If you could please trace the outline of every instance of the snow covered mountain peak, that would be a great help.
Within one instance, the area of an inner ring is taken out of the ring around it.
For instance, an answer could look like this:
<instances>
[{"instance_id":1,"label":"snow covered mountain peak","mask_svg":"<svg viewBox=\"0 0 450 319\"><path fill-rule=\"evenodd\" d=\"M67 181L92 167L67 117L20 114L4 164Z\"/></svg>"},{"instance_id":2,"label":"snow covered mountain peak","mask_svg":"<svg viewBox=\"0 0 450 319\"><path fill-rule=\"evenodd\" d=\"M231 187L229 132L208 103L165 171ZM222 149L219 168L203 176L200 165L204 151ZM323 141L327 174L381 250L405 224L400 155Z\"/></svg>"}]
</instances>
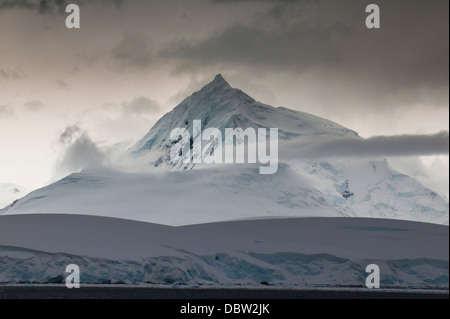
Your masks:
<instances>
[{"instance_id":1,"label":"snow covered mountain peak","mask_svg":"<svg viewBox=\"0 0 450 319\"><path fill-rule=\"evenodd\" d=\"M170 141L170 135L173 129L180 128L186 129L190 132L193 139L197 137L193 133L193 120L200 120L202 124L202 129L211 128L218 128L224 137L225 128L240 128L244 129L251 128L255 129L262 128L278 128L279 139L288 140L307 135L325 135L358 137L357 133L331 121L305 113L288 109L283 107L277 108L258 102L240 89L232 88L219 73L213 81L188 97L171 111L163 116L151 129L131 150L132 156L144 156L152 151L162 153L158 160L151 163L155 166L175 166L170 162L169 155L172 146L183 148L182 141ZM215 145L211 144L205 145L207 152L213 153ZM192 166L181 165L175 168L183 170L192 168ZM237 137L236 143L242 143L245 139ZM194 156L199 156L195 153L203 150L194 150Z\"/></svg>"},{"instance_id":2,"label":"snow covered mountain peak","mask_svg":"<svg viewBox=\"0 0 450 319\"><path fill-rule=\"evenodd\" d=\"M234 88L232 88L229 83L225 80L221 74L217 74L212 82L206 85L200 90L194 93L191 97L198 100L199 99L206 98L212 100L216 98L224 100L229 99L237 99L245 102L252 103L256 101L241 90Z\"/></svg>"},{"instance_id":3,"label":"snow covered mountain peak","mask_svg":"<svg viewBox=\"0 0 450 319\"><path fill-rule=\"evenodd\" d=\"M242 107L248 107L255 103L254 99L239 89L232 88L227 81L223 78L221 74L215 76L214 80L203 87L199 91L195 92L176 107L175 106L174 111L178 111L177 115L181 116L185 112L192 116L197 115L197 116L220 115L224 111L236 111L237 108Z\"/></svg>"},{"instance_id":4,"label":"snow covered mountain peak","mask_svg":"<svg viewBox=\"0 0 450 319\"><path fill-rule=\"evenodd\" d=\"M232 88L231 87L228 83L223 77L221 73L217 74L212 82L210 82L211 87L212 86L228 88Z\"/></svg>"},{"instance_id":5,"label":"snow covered mountain peak","mask_svg":"<svg viewBox=\"0 0 450 319\"><path fill-rule=\"evenodd\" d=\"M304 139L309 142L316 136L323 138L338 138L342 137L360 139L357 133L331 121L313 115L283 107L277 108L258 102L239 89L232 88L219 73L213 81L187 98L170 112L163 116L139 142L131 149L131 154L136 157L148 158L148 164L157 167L167 167L174 170L182 171L200 167L203 164L186 163L173 163L170 159L170 151L172 147L186 148L190 147L192 158L204 158L204 154L213 154L216 146L214 140L203 144L198 150L192 141L197 137L193 131L193 120L201 120L203 130L211 127L219 129L223 138L225 128L278 128L278 137L280 141ZM448 225L448 203L414 179L392 169L386 161L361 159L356 158L350 161L335 161L331 159L313 159L307 160L294 158L287 162L299 176L305 176L311 180L311 189L318 190L341 209L341 214L348 216L366 216L417 220ZM176 128L184 128L190 132L191 141L182 140L174 141L170 139L171 131ZM245 139L237 137L235 143L245 143Z\"/></svg>"}]
</instances>

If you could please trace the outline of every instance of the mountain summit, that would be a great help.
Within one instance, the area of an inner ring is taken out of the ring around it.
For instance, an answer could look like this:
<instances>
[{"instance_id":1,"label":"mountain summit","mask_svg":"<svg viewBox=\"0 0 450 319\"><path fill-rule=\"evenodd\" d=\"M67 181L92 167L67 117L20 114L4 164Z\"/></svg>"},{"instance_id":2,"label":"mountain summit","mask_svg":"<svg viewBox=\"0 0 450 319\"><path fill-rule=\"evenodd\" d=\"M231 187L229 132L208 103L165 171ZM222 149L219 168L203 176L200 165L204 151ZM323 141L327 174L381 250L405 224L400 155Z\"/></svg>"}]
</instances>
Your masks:
<instances>
[{"instance_id":1,"label":"mountain summit","mask_svg":"<svg viewBox=\"0 0 450 319\"><path fill-rule=\"evenodd\" d=\"M224 99L240 99L241 101L254 102L254 99L253 99L242 91L238 89L231 87L229 83L225 80L221 74L217 74L212 82L206 85L201 89L190 96L198 101L202 97L208 97L219 96Z\"/></svg>"},{"instance_id":2,"label":"mountain summit","mask_svg":"<svg viewBox=\"0 0 450 319\"><path fill-rule=\"evenodd\" d=\"M219 129L224 139L224 128L240 128L244 129L251 128L278 128L279 140L289 140L301 136L318 134L325 135L358 137L357 133L331 121L308 114L281 107L277 108L258 102L240 89L232 88L220 73L214 79L214 80L187 98L158 121L143 138L132 147L131 152L132 156L144 156L152 151L156 151L163 154L156 161L151 162L155 166L172 166L181 170L190 169L195 165L176 165L170 161L170 147L184 147L176 143L183 143L170 141L170 134L173 129L180 128L188 129L193 139L197 136L193 135L193 120L201 120L203 130L210 127ZM212 142L207 143L203 150L194 150L194 156L198 156L199 152L213 153L216 145ZM244 143L243 137L238 136L235 143Z\"/></svg>"},{"instance_id":3,"label":"mountain summit","mask_svg":"<svg viewBox=\"0 0 450 319\"><path fill-rule=\"evenodd\" d=\"M231 89L231 87L228 83L223 77L220 73L216 75L213 81L209 83L209 84L213 86L220 87L218 86L229 88Z\"/></svg>"}]
</instances>

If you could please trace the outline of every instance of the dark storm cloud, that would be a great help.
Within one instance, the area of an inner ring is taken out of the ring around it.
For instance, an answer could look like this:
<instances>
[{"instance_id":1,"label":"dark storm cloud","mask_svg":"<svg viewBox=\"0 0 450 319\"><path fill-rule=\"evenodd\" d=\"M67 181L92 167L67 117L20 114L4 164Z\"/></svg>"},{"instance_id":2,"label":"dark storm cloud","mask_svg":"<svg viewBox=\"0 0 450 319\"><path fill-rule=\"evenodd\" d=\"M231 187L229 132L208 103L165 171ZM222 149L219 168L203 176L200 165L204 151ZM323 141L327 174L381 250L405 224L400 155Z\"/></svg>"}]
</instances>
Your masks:
<instances>
[{"instance_id":1,"label":"dark storm cloud","mask_svg":"<svg viewBox=\"0 0 450 319\"><path fill-rule=\"evenodd\" d=\"M306 24L300 23L285 31L281 37L277 30L267 30L254 26L234 25L228 28L218 35L197 44L192 44L185 42L173 43L168 47L162 50L161 54L166 57L183 59L200 65L205 64L220 64L224 63L269 68L277 68L294 67L299 70L304 70L319 65L324 66L338 62L339 57L332 44L330 31L339 32L345 32L344 26L336 24L328 26L324 29L312 28Z\"/></svg>"},{"instance_id":2,"label":"dark storm cloud","mask_svg":"<svg viewBox=\"0 0 450 319\"><path fill-rule=\"evenodd\" d=\"M290 142L280 144L280 158L311 158L334 157L378 157L411 156L444 155L449 153L449 132L442 132L431 135L409 135L387 136L376 136L368 139L342 138L328 139L320 141L307 141L301 140Z\"/></svg>"},{"instance_id":3,"label":"dark storm cloud","mask_svg":"<svg viewBox=\"0 0 450 319\"><path fill-rule=\"evenodd\" d=\"M146 68L150 66L151 60L151 54L149 46L150 44L149 38L144 34L136 32L124 32L120 41L113 49L112 52L113 57L126 66L132 67L138 69Z\"/></svg>"},{"instance_id":4,"label":"dark storm cloud","mask_svg":"<svg viewBox=\"0 0 450 319\"><path fill-rule=\"evenodd\" d=\"M4 10L18 8L26 9L36 11L42 14L46 14L58 12L59 13L65 13L65 9L68 4L78 4L80 5L87 2L96 2L113 3L119 6L123 3L123 0L59 0L41 0L37 1L29 0L0 0L0 10Z\"/></svg>"},{"instance_id":5,"label":"dark storm cloud","mask_svg":"<svg viewBox=\"0 0 450 319\"><path fill-rule=\"evenodd\" d=\"M42 14L52 13L56 11L59 12L65 12L65 7L70 3L64 0L42 0L38 1L26 0L0 0L0 10L12 9L17 8L21 8L36 11Z\"/></svg>"},{"instance_id":6,"label":"dark storm cloud","mask_svg":"<svg viewBox=\"0 0 450 319\"><path fill-rule=\"evenodd\" d=\"M306 0L210 0L211 3L215 3L220 4L230 3L237 4L247 2L264 2L283 3L291 3L304 1ZM317 1L319 0L315 0L313 1Z\"/></svg>"},{"instance_id":7,"label":"dark storm cloud","mask_svg":"<svg viewBox=\"0 0 450 319\"><path fill-rule=\"evenodd\" d=\"M446 0L424 1L416 0L376 1L381 10L381 30L368 30L365 25L366 14L365 7L370 2L355 0L333 0L317 1L311 0L279 2L264 1L264 5L257 1L245 1L254 5L255 9L249 18L221 30L202 40L194 42L185 39L171 43L160 51L160 56L179 61L179 71L190 73L200 70L205 67L247 69L257 67L259 72L275 70L298 72L311 70L334 75L338 79L363 85L373 96L367 98L378 99L379 95L397 94L400 90L433 89L445 89L449 83L449 46L448 7L450 3ZM230 3L234 6L237 1L229 0L217 0L213 3ZM441 100L449 100L444 95Z\"/></svg>"},{"instance_id":8,"label":"dark storm cloud","mask_svg":"<svg viewBox=\"0 0 450 319\"><path fill-rule=\"evenodd\" d=\"M153 114L159 112L160 108L158 103L157 102L146 97L137 97L131 100L132 101L122 103L123 112L126 114L139 115L149 114Z\"/></svg>"},{"instance_id":9,"label":"dark storm cloud","mask_svg":"<svg viewBox=\"0 0 450 319\"><path fill-rule=\"evenodd\" d=\"M32 10L37 8L37 4L32 2L28 0L0 0L0 10L4 10L16 8L21 8L30 9Z\"/></svg>"},{"instance_id":10,"label":"dark storm cloud","mask_svg":"<svg viewBox=\"0 0 450 319\"><path fill-rule=\"evenodd\" d=\"M187 41L172 42L160 52L163 57L173 58L181 60L184 68L190 71L198 67L213 65L244 66L248 67L257 66L263 69L274 68L305 70L319 65L340 64L338 53L332 42L332 37L336 34L346 33L346 26L338 21L331 21L323 25L311 24L306 20L299 21L293 14L292 8L300 9L302 5L293 6L289 3L296 1L289 1L287 5L281 4L275 5L258 16L252 15L243 23L231 25L208 38L194 43ZM235 1L212 1L220 3L239 3ZM262 2L250 1L255 3L255 9L259 7Z\"/></svg>"}]
</instances>

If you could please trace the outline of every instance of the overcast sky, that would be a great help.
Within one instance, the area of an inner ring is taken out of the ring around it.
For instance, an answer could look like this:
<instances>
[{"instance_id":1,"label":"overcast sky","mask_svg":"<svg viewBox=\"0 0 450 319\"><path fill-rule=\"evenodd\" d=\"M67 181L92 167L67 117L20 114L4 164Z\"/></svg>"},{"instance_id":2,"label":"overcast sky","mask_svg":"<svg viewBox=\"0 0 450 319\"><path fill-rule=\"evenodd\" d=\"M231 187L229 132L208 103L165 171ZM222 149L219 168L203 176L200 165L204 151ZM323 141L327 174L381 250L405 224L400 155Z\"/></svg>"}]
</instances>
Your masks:
<instances>
[{"instance_id":1,"label":"overcast sky","mask_svg":"<svg viewBox=\"0 0 450 319\"><path fill-rule=\"evenodd\" d=\"M449 129L449 0L338 0L288 0L282 1L258 0L83 0L0 0L0 182L11 182L34 188L49 182L54 176L55 165L67 142L67 128L74 128L100 145L137 140L147 132L156 120L220 72L233 87L238 87L259 101L275 106L284 106L327 118L356 131L363 137L404 134L435 134ZM442 172L448 173L448 155L410 160L395 158L393 162L411 171L434 167L434 178ZM381 8L381 29L371 31L365 27L365 6L376 2ZM65 24L65 6L70 3L79 3L81 11L81 29L66 29ZM438 183L442 193L448 192L448 179L441 178Z\"/></svg>"}]
</instances>

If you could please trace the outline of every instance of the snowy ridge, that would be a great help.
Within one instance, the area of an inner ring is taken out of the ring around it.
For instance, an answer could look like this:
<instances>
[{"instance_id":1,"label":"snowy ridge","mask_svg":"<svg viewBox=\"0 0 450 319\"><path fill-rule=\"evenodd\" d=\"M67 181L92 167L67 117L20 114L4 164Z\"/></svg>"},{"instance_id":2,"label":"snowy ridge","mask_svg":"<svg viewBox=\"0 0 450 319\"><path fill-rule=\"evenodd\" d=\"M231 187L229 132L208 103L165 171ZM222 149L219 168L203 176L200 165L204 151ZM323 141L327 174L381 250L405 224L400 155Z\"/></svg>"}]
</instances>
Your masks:
<instances>
[{"instance_id":1,"label":"snowy ridge","mask_svg":"<svg viewBox=\"0 0 450 319\"><path fill-rule=\"evenodd\" d=\"M277 217L285 217L344 216L337 205L330 201L320 192L309 188L308 183L286 165L281 165L276 175L260 175L257 167L234 165L230 167L219 166L205 169L182 172L169 172L158 174L144 174L122 173L111 171L87 171L73 174L53 184L33 192L0 212L6 215L34 213L53 213L84 214L122 218L176 226L246 218Z\"/></svg>"},{"instance_id":2,"label":"snowy ridge","mask_svg":"<svg viewBox=\"0 0 450 319\"><path fill-rule=\"evenodd\" d=\"M253 218L292 217L374 217L429 222L448 225L448 203L414 179L391 169L385 161L346 165L342 163L332 164L328 162L306 163L294 163L292 167L281 163L278 172L272 175L260 175L258 167L250 165L215 166L181 172L141 173L125 173L107 170L86 171L72 174L57 182L33 192L0 211L4 215L37 213L72 214L86 214L98 216L114 217L175 226Z\"/></svg>"},{"instance_id":3,"label":"snowy ridge","mask_svg":"<svg viewBox=\"0 0 450 319\"><path fill-rule=\"evenodd\" d=\"M12 203L14 201L27 195L30 191L26 188L22 186L17 185L8 183L0 183L0 209L1 209Z\"/></svg>"},{"instance_id":4,"label":"snowy ridge","mask_svg":"<svg viewBox=\"0 0 450 319\"><path fill-rule=\"evenodd\" d=\"M168 285L204 285L221 286L240 285L286 287L364 287L366 275L364 266L374 262L381 267L381 288L449 289L449 240L448 227L414 222L359 218L317 218L241 221L174 227L110 218L73 215L24 215L20 216L0 216L0 283L63 283L66 264L75 263L80 266L82 283L148 283Z\"/></svg>"},{"instance_id":5,"label":"snowy ridge","mask_svg":"<svg viewBox=\"0 0 450 319\"><path fill-rule=\"evenodd\" d=\"M340 207L347 216L362 217L386 218L430 222L449 226L449 204L435 192L423 186L418 180L394 170L386 160L371 161L367 160L353 161L349 163L336 160L329 161L307 162L294 161L290 163L294 171L311 179L316 189L321 191L326 197Z\"/></svg>"}]
</instances>

